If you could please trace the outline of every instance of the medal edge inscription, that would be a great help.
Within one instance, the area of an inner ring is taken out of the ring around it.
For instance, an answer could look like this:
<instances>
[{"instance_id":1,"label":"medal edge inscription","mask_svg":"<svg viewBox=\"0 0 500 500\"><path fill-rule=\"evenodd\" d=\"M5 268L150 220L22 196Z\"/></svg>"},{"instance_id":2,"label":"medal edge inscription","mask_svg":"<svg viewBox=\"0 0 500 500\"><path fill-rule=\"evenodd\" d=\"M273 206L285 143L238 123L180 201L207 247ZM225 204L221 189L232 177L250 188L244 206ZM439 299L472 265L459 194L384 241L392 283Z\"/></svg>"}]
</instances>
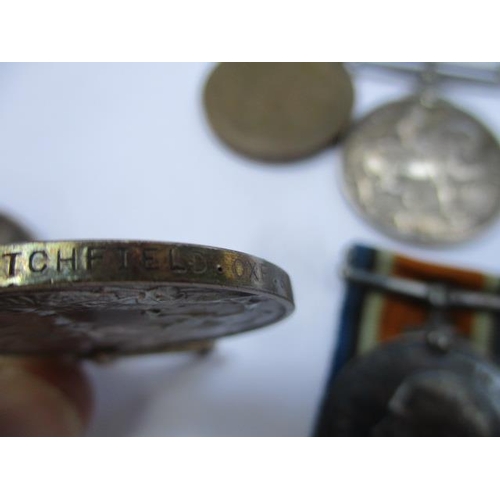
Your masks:
<instances>
[{"instance_id":1,"label":"medal edge inscription","mask_svg":"<svg viewBox=\"0 0 500 500\"><path fill-rule=\"evenodd\" d=\"M77 283L97 283L158 282L227 287L257 293L268 293L284 299L293 308L293 295L289 277L285 271L267 261L244 253L204 246L172 243L129 241L87 241L34 242L0 246L0 294L35 286L71 285Z\"/></svg>"}]
</instances>

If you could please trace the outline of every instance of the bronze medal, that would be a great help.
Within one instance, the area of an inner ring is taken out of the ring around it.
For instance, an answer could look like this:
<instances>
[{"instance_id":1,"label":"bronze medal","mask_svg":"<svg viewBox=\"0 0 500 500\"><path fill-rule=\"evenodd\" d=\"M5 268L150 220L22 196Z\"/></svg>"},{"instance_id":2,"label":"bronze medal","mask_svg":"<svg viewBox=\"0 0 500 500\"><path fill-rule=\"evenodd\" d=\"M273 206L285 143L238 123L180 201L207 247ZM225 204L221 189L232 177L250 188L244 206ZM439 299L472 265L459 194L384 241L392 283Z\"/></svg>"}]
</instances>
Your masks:
<instances>
[{"instance_id":1,"label":"bronze medal","mask_svg":"<svg viewBox=\"0 0 500 500\"><path fill-rule=\"evenodd\" d=\"M305 157L331 144L347 125L353 103L353 89L350 77L341 63L220 63L210 75L205 88L204 99L207 116L212 128L223 141L237 151L253 158L271 161L286 161Z\"/></svg>"}]
</instances>

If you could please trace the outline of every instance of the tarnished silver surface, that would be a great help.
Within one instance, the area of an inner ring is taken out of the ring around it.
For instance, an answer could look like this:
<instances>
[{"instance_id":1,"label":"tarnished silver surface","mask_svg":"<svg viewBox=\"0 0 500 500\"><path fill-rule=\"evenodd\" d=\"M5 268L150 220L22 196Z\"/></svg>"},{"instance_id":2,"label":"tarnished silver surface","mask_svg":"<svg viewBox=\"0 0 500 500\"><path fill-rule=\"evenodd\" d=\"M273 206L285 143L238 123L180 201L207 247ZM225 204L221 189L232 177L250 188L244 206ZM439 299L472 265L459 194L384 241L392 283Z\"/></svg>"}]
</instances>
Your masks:
<instances>
[{"instance_id":1,"label":"tarnished silver surface","mask_svg":"<svg viewBox=\"0 0 500 500\"><path fill-rule=\"evenodd\" d=\"M344 177L347 195L363 216L389 235L405 240L426 244L454 243L466 240L492 222L500 210L500 148L493 134L475 118L442 100L425 103L417 96L401 101L393 102L378 108L359 122L346 139L344 154Z\"/></svg>"},{"instance_id":2,"label":"tarnished silver surface","mask_svg":"<svg viewBox=\"0 0 500 500\"><path fill-rule=\"evenodd\" d=\"M327 395L320 426L322 435L339 436L500 436L500 371L495 365L473 351L467 342L455 337L440 350L438 339L433 347L429 342L431 335L437 331L422 331L406 334L400 338L382 345L362 356L353 359L342 369ZM441 338L445 332L440 330Z\"/></svg>"},{"instance_id":3,"label":"tarnished silver surface","mask_svg":"<svg viewBox=\"0 0 500 500\"><path fill-rule=\"evenodd\" d=\"M39 242L0 246L0 353L35 354L55 354L68 353L85 357L195 348L200 343L227 335L258 328L280 320L293 311L293 300L290 281L286 273L273 264L243 253L201 246L169 243L117 241L83 241L79 242Z\"/></svg>"}]
</instances>

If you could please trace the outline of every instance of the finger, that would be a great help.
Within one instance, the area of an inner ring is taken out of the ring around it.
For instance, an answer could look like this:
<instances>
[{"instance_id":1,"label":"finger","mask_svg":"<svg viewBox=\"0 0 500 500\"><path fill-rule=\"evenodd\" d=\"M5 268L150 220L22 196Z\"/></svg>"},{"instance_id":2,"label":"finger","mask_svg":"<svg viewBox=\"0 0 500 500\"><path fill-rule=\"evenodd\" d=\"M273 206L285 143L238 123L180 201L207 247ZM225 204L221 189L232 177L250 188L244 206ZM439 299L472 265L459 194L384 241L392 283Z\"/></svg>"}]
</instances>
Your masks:
<instances>
[{"instance_id":1,"label":"finger","mask_svg":"<svg viewBox=\"0 0 500 500\"><path fill-rule=\"evenodd\" d=\"M83 433L89 421L92 404L90 387L81 369L75 364L59 359L51 359L0 357L0 435L7 436L77 436Z\"/></svg>"}]
</instances>

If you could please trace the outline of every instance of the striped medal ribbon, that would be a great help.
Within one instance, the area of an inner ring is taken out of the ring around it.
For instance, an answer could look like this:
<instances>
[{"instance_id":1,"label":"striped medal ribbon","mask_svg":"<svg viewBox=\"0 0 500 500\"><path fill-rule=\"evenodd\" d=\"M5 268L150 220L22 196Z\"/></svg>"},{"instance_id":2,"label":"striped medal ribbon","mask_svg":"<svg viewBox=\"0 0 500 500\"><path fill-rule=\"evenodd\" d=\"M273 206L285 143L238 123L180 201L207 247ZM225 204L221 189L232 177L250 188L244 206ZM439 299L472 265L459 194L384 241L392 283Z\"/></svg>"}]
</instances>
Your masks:
<instances>
[{"instance_id":1,"label":"striped medal ribbon","mask_svg":"<svg viewBox=\"0 0 500 500\"><path fill-rule=\"evenodd\" d=\"M446 321L460 337L467 339L476 352L497 363L500 359L500 278L479 272L421 261L388 251L356 244L349 252L344 269L346 289L342 307L336 345L325 395L329 394L336 377L349 360L369 352L385 342L397 339L406 333L421 328L429 323L433 311L442 310L446 312ZM317 422L322 422L321 415L325 410L326 396ZM317 428L315 433L321 435L321 429Z\"/></svg>"}]
</instances>

